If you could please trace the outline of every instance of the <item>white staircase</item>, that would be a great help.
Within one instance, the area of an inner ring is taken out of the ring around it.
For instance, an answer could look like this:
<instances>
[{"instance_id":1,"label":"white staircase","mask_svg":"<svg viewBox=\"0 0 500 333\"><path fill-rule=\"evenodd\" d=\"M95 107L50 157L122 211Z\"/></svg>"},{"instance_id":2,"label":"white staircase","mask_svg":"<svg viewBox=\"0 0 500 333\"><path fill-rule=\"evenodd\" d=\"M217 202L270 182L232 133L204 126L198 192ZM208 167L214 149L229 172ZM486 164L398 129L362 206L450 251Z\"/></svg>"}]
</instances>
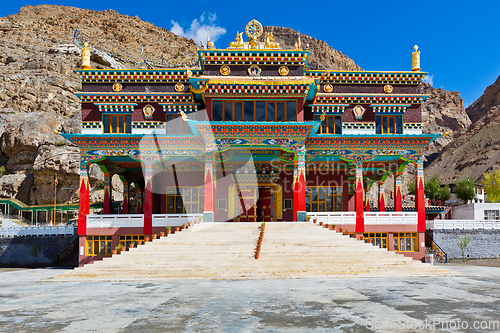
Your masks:
<instances>
[{"instance_id":1,"label":"white staircase","mask_svg":"<svg viewBox=\"0 0 500 333\"><path fill-rule=\"evenodd\" d=\"M259 260L254 259L254 251L259 232L260 223L207 223L195 226L180 233L159 239L117 255L51 278L58 281L93 280L166 280L201 279L253 279L298 278L363 277L450 276L450 270L431 266L351 238L310 223L280 223L267 223Z\"/></svg>"}]
</instances>

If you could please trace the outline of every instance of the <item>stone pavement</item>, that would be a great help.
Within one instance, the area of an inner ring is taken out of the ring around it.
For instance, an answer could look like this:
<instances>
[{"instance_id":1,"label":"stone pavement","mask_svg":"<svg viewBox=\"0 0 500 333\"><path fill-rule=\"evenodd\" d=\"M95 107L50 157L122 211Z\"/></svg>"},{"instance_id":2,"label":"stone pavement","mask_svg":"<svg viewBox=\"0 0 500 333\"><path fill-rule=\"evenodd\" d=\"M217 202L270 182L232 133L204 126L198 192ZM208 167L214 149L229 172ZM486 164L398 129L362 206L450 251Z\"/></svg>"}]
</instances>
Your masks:
<instances>
[{"instance_id":1,"label":"stone pavement","mask_svg":"<svg viewBox=\"0 0 500 333\"><path fill-rule=\"evenodd\" d=\"M40 280L62 272L56 269L0 270L0 332L298 332L500 332L500 268L447 264L446 268L463 275L450 277L314 279L143 282L42 282Z\"/></svg>"}]
</instances>

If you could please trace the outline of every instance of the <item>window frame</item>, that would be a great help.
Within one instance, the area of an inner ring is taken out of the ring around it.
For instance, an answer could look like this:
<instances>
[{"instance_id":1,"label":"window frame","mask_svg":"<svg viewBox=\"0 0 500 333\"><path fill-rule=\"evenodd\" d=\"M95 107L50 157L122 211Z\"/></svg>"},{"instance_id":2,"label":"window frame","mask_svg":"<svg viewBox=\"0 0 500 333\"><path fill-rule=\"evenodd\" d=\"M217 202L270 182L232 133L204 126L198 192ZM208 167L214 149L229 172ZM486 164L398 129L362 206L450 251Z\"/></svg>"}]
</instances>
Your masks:
<instances>
[{"instance_id":1,"label":"window frame","mask_svg":"<svg viewBox=\"0 0 500 333\"><path fill-rule=\"evenodd\" d=\"M321 121L321 123L319 129L319 134L329 134L333 135L342 134L342 116L340 115L325 115L325 117L323 121L320 119L321 115L314 115L313 118L316 121ZM332 123L332 127L333 133L329 133L329 125L330 121ZM338 132L337 130L337 120L339 120ZM323 128L324 126L326 130L326 133Z\"/></svg>"},{"instance_id":2,"label":"window frame","mask_svg":"<svg viewBox=\"0 0 500 333\"><path fill-rule=\"evenodd\" d=\"M342 211L342 198L343 190L342 186L336 185L330 186L306 186L306 212L333 212ZM317 198L319 198L319 193L318 188L322 188L324 192L324 200L320 200L318 199L313 201L312 192L313 187L317 192ZM332 197L332 205L333 211L328 211L328 197ZM320 204L324 204L324 211L319 210ZM339 203L338 211L337 209L337 197L340 198ZM316 204L317 209L313 211L313 204ZM333 188L329 194L327 188ZM338 194L336 191L337 188L341 190Z\"/></svg>"},{"instance_id":3,"label":"window frame","mask_svg":"<svg viewBox=\"0 0 500 333\"><path fill-rule=\"evenodd\" d=\"M378 246L380 248L384 249L388 249L389 242L388 233L386 232L368 232L370 233L365 233L363 234L364 238L370 240L372 245ZM384 243L385 241L385 245L384 247Z\"/></svg>"},{"instance_id":4,"label":"window frame","mask_svg":"<svg viewBox=\"0 0 500 333\"><path fill-rule=\"evenodd\" d=\"M297 121L298 115L297 108L298 100L290 100L286 99L282 100L228 100L214 99L212 102L212 121L246 121L285 122ZM257 103L264 103L264 120L257 120ZM246 106L253 102L253 119L245 119L249 112L246 112ZM241 104L241 120L235 120L235 104ZM294 119L290 120L287 118L290 115L289 108L290 103L294 103L295 105ZM283 104L283 120L276 120L278 116L278 104ZM226 114L226 104L232 103L231 110L231 119L227 119ZM218 117L220 113L221 119L216 119L215 105L220 103L221 112L217 112ZM268 117L269 111L268 105L273 105L274 118Z\"/></svg>"},{"instance_id":5,"label":"window frame","mask_svg":"<svg viewBox=\"0 0 500 333\"><path fill-rule=\"evenodd\" d=\"M131 114L122 113L114 114L108 113L104 113L106 114L102 114L102 130L103 134L131 134L132 132L131 123L132 125L132 118ZM113 119L117 119L116 127L116 131L114 131L113 124ZM121 124L123 128L121 132L120 128Z\"/></svg>"},{"instance_id":6,"label":"window frame","mask_svg":"<svg viewBox=\"0 0 500 333\"><path fill-rule=\"evenodd\" d=\"M418 252L419 250L418 237L418 233L414 232L399 232L397 233L393 233L393 250L397 252ZM406 249L402 250L401 249L401 245L404 244ZM408 250L408 240L410 243L410 250ZM400 242L403 241L403 243Z\"/></svg>"},{"instance_id":7,"label":"window frame","mask_svg":"<svg viewBox=\"0 0 500 333\"><path fill-rule=\"evenodd\" d=\"M190 212L187 214L199 214L203 213L204 207L204 186L178 186L180 187L172 186L167 186L166 191L166 204L167 214L186 214L186 205L190 205ZM169 197L174 197L174 204L173 212L168 210L169 208L168 202ZM197 188L197 193L198 201L193 201L192 189ZM177 212L177 200L181 200L182 204L182 212ZM190 200L185 200L185 189L190 189ZM198 208L196 213L192 211L192 204L196 204ZM174 194L169 193L169 189L174 189Z\"/></svg>"},{"instance_id":8,"label":"window frame","mask_svg":"<svg viewBox=\"0 0 500 333\"><path fill-rule=\"evenodd\" d=\"M112 242L112 235L86 235L86 247L85 252L87 256L111 256L112 254L111 250ZM102 246L102 242L104 242L104 253L101 253Z\"/></svg>"},{"instance_id":9,"label":"window frame","mask_svg":"<svg viewBox=\"0 0 500 333\"><path fill-rule=\"evenodd\" d=\"M376 128L376 134L403 134L403 115L393 114L379 114L375 116ZM387 128L390 124L390 120L392 120L392 124L394 132L389 131ZM386 120L386 126L384 126L384 120ZM399 126L399 131L397 130Z\"/></svg>"},{"instance_id":10,"label":"window frame","mask_svg":"<svg viewBox=\"0 0 500 333\"><path fill-rule=\"evenodd\" d=\"M484 210L484 220L489 221L499 221L500 219L500 210Z\"/></svg>"}]
</instances>

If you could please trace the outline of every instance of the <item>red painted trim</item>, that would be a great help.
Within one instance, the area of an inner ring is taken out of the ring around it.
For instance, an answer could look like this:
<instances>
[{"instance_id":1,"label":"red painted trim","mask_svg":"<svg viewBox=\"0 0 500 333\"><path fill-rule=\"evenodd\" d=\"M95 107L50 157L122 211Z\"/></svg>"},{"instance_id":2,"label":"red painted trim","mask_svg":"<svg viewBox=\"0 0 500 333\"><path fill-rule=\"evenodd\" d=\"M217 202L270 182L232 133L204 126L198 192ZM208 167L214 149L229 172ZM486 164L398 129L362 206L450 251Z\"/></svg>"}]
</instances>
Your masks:
<instances>
[{"instance_id":1,"label":"red painted trim","mask_svg":"<svg viewBox=\"0 0 500 333\"><path fill-rule=\"evenodd\" d=\"M425 232L426 230L425 208L424 187L423 180L420 180L418 184L416 184L416 208L418 219L418 231L421 232Z\"/></svg>"},{"instance_id":2,"label":"red painted trim","mask_svg":"<svg viewBox=\"0 0 500 333\"><path fill-rule=\"evenodd\" d=\"M78 229L78 235L86 235L87 229L87 223L86 218L89 212L89 193L88 184L86 184L84 179L81 179L80 186L79 208Z\"/></svg>"},{"instance_id":3,"label":"red painted trim","mask_svg":"<svg viewBox=\"0 0 500 333\"><path fill-rule=\"evenodd\" d=\"M379 195L379 212L385 212L385 196L383 195Z\"/></svg>"},{"instance_id":4,"label":"red painted trim","mask_svg":"<svg viewBox=\"0 0 500 333\"><path fill-rule=\"evenodd\" d=\"M356 185L355 196L356 218L356 231L357 233L362 232L364 232L364 214L363 185L361 180L359 181L358 181Z\"/></svg>"},{"instance_id":5,"label":"red painted trim","mask_svg":"<svg viewBox=\"0 0 500 333\"><path fill-rule=\"evenodd\" d=\"M152 224L153 202L153 195L151 187L151 182L147 182L147 183L145 187L144 200L143 198L144 204L144 229L143 234L148 235L152 233Z\"/></svg>"},{"instance_id":6,"label":"red painted trim","mask_svg":"<svg viewBox=\"0 0 500 333\"><path fill-rule=\"evenodd\" d=\"M306 190L305 175L301 174L299 177L297 184L298 185L297 198L297 211L300 212L305 212L306 210Z\"/></svg>"}]
</instances>

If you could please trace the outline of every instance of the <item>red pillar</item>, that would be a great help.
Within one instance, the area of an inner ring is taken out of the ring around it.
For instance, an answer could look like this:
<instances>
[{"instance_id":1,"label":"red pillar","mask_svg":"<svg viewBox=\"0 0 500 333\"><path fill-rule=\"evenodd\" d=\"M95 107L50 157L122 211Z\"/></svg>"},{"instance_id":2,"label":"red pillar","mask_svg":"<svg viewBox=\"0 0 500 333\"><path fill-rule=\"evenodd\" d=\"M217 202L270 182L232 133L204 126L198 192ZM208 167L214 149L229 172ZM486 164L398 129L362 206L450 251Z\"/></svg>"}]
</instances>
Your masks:
<instances>
[{"instance_id":1,"label":"red pillar","mask_svg":"<svg viewBox=\"0 0 500 333\"><path fill-rule=\"evenodd\" d=\"M401 187L402 181L401 174L395 174L394 177L394 211L397 212L402 212L402 198Z\"/></svg>"},{"instance_id":2,"label":"red pillar","mask_svg":"<svg viewBox=\"0 0 500 333\"><path fill-rule=\"evenodd\" d=\"M204 207L203 220L206 222L214 222L215 217L214 210L214 189L215 175L213 167L213 163L211 154L207 154L205 158L205 167L204 178L205 182L204 187L205 192L204 195Z\"/></svg>"},{"instance_id":3,"label":"red pillar","mask_svg":"<svg viewBox=\"0 0 500 333\"><path fill-rule=\"evenodd\" d=\"M305 147L303 148L304 153L298 153L298 166L297 164L298 171L298 180L297 203L297 215L296 217L297 221L306 221L306 214L307 216L306 207L306 181L305 176L306 178L305 157Z\"/></svg>"},{"instance_id":4,"label":"red pillar","mask_svg":"<svg viewBox=\"0 0 500 333\"><path fill-rule=\"evenodd\" d=\"M415 188L415 206L418 218L418 232L426 232L425 207L424 184L424 179L423 160L421 157L417 162L417 172Z\"/></svg>"},{"instance_id":5,"label":"red pillar","mask_svg":"<svg viewBox=\"0 0 500 333\"><path fill-rule=\"evenodd\" d=\"M141 189L137 186L136 185L137 197L137 201L136 214L142 214L142 209L143 193L142 189Z\"/></svg>"},{"instance_id":6,"label":"red pillar","mask_svg":"<svg viewBox=\"0 0 500 333\"><path fill-rule=\"evenodd\" d=\"M123 205L122 214L129 214L129 185L128 181L121 177L122 178L123 186Z\"/></svg>"},{"instance_id":7,"label":"red pillar","mask_svg":"<svg viewBox=\"0 0 500 333\"><path fill-rule=\"evenodd\" d=\"M110 214L111 212L111 190L112 192L111 185L111 177L110 173L104 173L104 193L103 210L103 214Z\"/></svg>"},{"instance_id":8,"label":"red pillar","mask_svg":"<svg viewBox=\"0 0 500 333\"><path fill-rule=\"evenodd\" d=\"M143 234L148 235L152 234L152 224L153 202L153 196L152 187L153 173L152 166L146 165L144 169L143 169L145 174L144 177L145 181L144 198L143 202L144 204L144 229Z\"/></svg>"},{"instance_id":9,"label":"red pillar","mask_svg":"<svg viewBox=\"0 0 500 333\"><path fill-rule=\"evenodd\" d=\"M380 184L379 182L379 212L385 212L385 182L381 182Z\"/></svg>"},{"instance_id":10,"label":"red pillar","mask_svg":"<svg viewBox=\"0 0 500 333\"><path fill-rule=\"evenodd\" d=\"M370 212L371 211L370 198L369 199L368 195L369 197L368 190L366 196L367 196L365 202L366 202L365 206L365 210L366 212Z\"/></svg>"},{"instance_id":11,"label":"red pillar","mask_svg":"<svg viewBox=\"0 0 500 333\"><path fill-rule=\"evenodd\" d=\"M87 222L86 218L89 213L89 185L87 163L80 163L80 186L79 207L78 230L78 235L87 235Z\"/></svg>"},{"instance_id":12,"label":"red pillar","mask_svg":"<svg viewBox=\"0 0 500 333\"><path fill-rule=\"evenodd\" d=\"M356 233L364 233L364 211L363 206L364 198L363 183L362 164L356 164L355 188L355 196L356 218Z\"/></svg>"}]
</instances>

